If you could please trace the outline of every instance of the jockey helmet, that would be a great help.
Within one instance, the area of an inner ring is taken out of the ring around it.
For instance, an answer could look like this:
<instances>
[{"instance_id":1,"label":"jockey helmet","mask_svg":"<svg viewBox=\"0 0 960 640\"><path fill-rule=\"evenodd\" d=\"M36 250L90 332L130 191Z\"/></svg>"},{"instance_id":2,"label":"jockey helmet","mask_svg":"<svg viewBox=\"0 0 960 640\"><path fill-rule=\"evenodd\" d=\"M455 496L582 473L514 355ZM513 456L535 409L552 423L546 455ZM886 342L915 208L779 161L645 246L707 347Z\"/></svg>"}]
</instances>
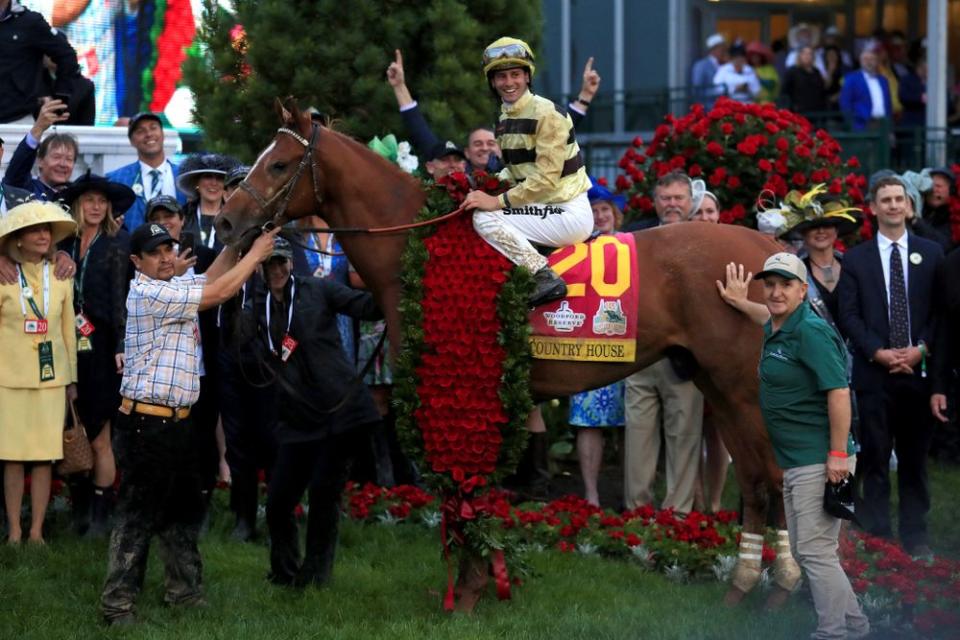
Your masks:
<instances>
[{"instance_id":1,"label":"jockey helmet","mask_svg":"<svg viewBox=\"0 0 960 640\"><path fill-rule=\"evenodd\" d=\"M483 72L489 77L492 71L519 67L527 69L532 78L536 69L534 63L535 58L532 50L526 42L515 38L507 37L501 37L486 47L483 53Z\"/></svg>"}]
</instances>

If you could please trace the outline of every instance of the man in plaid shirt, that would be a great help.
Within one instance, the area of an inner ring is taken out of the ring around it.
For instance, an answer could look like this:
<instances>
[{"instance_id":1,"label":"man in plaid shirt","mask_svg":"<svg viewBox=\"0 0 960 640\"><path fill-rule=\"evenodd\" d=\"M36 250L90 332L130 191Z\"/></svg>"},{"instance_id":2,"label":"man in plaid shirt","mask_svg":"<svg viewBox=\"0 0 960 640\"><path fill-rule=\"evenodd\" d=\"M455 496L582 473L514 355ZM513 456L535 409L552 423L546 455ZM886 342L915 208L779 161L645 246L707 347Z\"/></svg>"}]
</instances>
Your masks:
<instances>
[{"instance_id":1,"label":"man in plaid shirt","mask_svg":"<svg viewBox=\"0 0 960 640\"><path fill-rule=\"evenodd\" d=\"M123 378L121 385L122 401L114 427L113 446L122 480L116 521L110 541L108 574L101 598L102 614L109 625L135 623L134 605L143 583L150 538L158 536L165 569L166 603L193 606L205 604L201 590L202 568L197 542L203 511L195 438L192 432L191 407L198 400L201 359L198 311L217 306L235 295L259 264L272 254L277 229L259 237L241 260L235 248L226 248L203 275L183 275L196 260L187 252L178 256L174 240L163 226L147 223L137 228L131 236L131 260L138 271L128 294Z\"/></svg>"}]
</instances>

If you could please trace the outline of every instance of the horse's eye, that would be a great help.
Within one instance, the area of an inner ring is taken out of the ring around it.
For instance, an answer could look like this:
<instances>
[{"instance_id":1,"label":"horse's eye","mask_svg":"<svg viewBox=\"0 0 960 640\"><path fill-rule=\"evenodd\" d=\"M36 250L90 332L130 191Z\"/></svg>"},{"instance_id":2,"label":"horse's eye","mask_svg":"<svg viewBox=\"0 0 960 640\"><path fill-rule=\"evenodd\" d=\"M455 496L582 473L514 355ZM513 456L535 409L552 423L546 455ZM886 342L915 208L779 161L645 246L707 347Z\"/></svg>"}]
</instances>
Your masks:
<instances>
[{"instance_id":1,"label":"horse's eye","mask_svg":"<svg viewBox=\"0 0 960 640\"><path fill-rule=\"evenodd\" d=\"M281 172L285 170L287 166L287 164L282 162L275 162L272 166L272 170L276 172Z\"/></svg>"}]
</instances>

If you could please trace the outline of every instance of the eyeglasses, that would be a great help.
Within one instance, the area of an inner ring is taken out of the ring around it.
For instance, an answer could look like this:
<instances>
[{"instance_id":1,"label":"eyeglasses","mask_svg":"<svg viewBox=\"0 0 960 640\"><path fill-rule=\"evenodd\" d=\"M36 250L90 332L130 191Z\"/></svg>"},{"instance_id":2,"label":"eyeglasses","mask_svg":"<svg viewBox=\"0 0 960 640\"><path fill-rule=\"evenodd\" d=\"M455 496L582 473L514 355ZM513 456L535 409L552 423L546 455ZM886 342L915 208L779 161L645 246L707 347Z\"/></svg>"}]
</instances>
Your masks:
<instances>
[{"instance_id":1,"label":"eyeglasses","mask_svg":"<svg viewBox=\"0 0 960 640\"><path fill-rule=\"evenodd\" d=\"M527 48L520 44L514 43L505 45L493 47L488 47L483 54L483 64L485 65L495 60L503 58L514 58L533 61L533 55Z\"/></svg>"}]
</instances>

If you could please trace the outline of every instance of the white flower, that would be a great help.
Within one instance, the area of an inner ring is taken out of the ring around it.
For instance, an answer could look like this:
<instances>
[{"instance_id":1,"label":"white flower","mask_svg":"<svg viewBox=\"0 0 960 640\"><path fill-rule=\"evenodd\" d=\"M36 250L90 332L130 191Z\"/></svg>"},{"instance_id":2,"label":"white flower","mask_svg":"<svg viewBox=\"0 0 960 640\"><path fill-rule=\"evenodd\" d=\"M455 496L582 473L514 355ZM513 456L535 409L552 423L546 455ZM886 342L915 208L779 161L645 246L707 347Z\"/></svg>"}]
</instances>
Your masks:
<instances>
[{"instance_id":1,"label":"white flower","mask_svg":"<svg viewBox=\"0 0 960 640\"><path fill-rule=\"evenodd\" d=\"M422 512L421 519L424 525L430 528L435 528L440 525L442 518L441 514L438 511Z\"/></svg>"},{"instance_id":2,"label":"white flower","mask_svg":"<svg viewBox=\"0 0 960 640\"><path fill-rule=\"evenodd\" d=\"M401 169L408 173L412 173L418 168L419 162L417 156L412 154L410 142L402 141L398 143L397 162Z\"/></svg>"},{"instance_id":3,"label":"white flower","mask_svg":"<svg viewBox=\"0 0 960 640\"><path fill-rule=\"evenodd\" d=\"M909 259L912 264L917 265L921 264L923 260L921 253L914 252L909 255Z\"/></svg>"},{"instance_id":4,"label":"white flower","mask_svg":"<svg viewBox=\"0 0 960 640\"><path fill-rule=\"evenodd\" d=\"M728 582L737 562L737 557L733 555L720 555L712 567L713 572L718 581L723 582Z\"/></svg>"},{"instance_id":5,"label":"white flower","mask_svg":"<svg viewBox=\"0 0 960 640\"><path fill-rule=\"evenodd\" d=\"M144 190L143 189L142 185L138 184L133 184L132 189L137 197L142 195Z\"/></svg>"}]
</instances>

